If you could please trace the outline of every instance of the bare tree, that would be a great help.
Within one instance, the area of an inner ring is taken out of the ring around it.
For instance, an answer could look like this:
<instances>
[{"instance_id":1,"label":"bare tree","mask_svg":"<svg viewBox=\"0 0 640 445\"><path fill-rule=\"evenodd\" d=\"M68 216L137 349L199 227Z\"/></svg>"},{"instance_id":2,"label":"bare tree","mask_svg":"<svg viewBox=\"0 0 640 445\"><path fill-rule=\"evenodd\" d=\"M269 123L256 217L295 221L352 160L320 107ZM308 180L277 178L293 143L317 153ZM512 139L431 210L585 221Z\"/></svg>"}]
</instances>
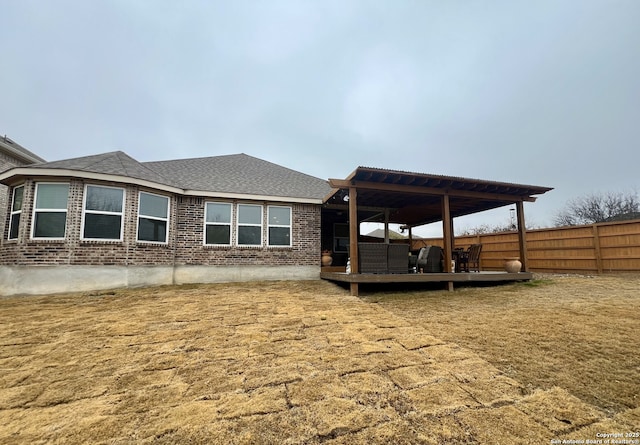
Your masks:
<instances>
[{"instance_id":1,"label":"bare tree","mask_svg":"<svg viewBox=\"0 0 640 445\"><path fill-rule=\"evenodd\" d=\"M576 198L568 201L566 207L557 213L554 219L555 226L565 226L580 225L619 220L636 218L640 218L640 201L636 192L632 193L628 192L608 192L604 193L595 193Z\"/></svg>"},{"instance_id":2,"label":"bare tree","mask_svg":"<svg viewBox=\"0 0 640 445\"><path fill-rule=\"evenodd\" d=\"M482 224L472 227L463 228L455 234L458 236L480 235L493 233L506 232L511 231L516 229L509 223L504 224L495 224L497 225Z\"/></svg>"},{"instance_id":3,"label":"bare tree","mask_svg":"<svg viewBox=\"0 0 640 445\"><path fill-rule=\"evenodd\" d=\"M456 236L465 236L489 234L495 233L512 232L517 231L517 222L513 219L508 219L503 222L491 225L486 223L471 227L466 227L456 230ZM526 226L526 230L531 230L539 228L534 222L527 221Z\"/></svg>"}]
</instances>

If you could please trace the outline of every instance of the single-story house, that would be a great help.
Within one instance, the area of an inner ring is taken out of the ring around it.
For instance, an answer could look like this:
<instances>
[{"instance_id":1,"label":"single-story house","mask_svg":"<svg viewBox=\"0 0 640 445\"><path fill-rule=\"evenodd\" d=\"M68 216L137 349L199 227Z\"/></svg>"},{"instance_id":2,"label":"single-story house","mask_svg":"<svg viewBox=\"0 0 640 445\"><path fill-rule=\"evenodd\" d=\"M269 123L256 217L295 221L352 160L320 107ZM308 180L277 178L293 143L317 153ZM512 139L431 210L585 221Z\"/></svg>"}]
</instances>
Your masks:
<instances>
[{"instance_id":1,"label":"single-story house","mask_svg":"<svg viewBox=\"0 0 640 445\"><path fill-rule=\"evenodd\" d=\"M9 194L0 247L0 294L43 293L160 284L278 279L318 279L320 271L320 253L321 209L323 198L332 191L329 182L244 154L152 162L139 162L122 151L58 161L16 166L0 173L0 182L8 187Z\"/></svg>"},{"instance_id":2,"label":"single-story house","mask_svg":"<svg viewBox=\"0 0 640 445\"><path fill-rule=\"evenodd\" d=\"M530 279L530 274L504 275L454 274L450 264L455 244L452 221L455 217L516 204L520 251L524 272L527 268L523 205L551 188L472 179L359 167L345 179L324 180L244 154L149 162L140 162L120 151L58 161L10 164L8 169L0 169L0 181L9 197L0 209L0 295L37 294L148 285L291 279L328 279L350 283L352 294L357 295L359 282L442 281L452 289L454 281ZM384 244L389 244L389 224L400 224L409 229L428 223L442 221L444 245L442 273L409 277L408 265L383 276L366 276L359 266L360 222L384 222ZM333 269L321 268L321 251L332 251ZM350 274L344 269L350 258Z\"/></svg>"}]
</instances>

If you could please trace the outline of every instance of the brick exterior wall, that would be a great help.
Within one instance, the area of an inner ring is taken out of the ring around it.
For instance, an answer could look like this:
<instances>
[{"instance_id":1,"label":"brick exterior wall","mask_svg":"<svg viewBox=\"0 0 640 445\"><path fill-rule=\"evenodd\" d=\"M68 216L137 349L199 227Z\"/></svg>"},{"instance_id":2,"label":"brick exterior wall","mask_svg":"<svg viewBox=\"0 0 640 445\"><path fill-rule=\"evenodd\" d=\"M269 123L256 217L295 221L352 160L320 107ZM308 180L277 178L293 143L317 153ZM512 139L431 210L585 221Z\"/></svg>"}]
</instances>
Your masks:
<instances>
[{"instance_id":1,"label":"brick exterior wall","mask_svg":"<svg viewBox=\"0 0 640 445\"><path fill-rule=\"evenodd\" d=\"M214 199L189 196L170 196L169 234L167 244L143 243L137 241L137 213L139 192L144 191L169 196L165 193L142 189L138 186L113 183L100 183L76 179L68 181L70 186L65 240L32 240L30 236L33 210L33 200L36 180L30 179L25 182L24 198L18 240L7 240L9 214L2 218L4 226L0 252L0 265L117 265L121 266L172 265L203 265L246 266L250 265L283 266L315 266L320 264L320 205L270 202L252 202L264 205L263 240L267 235L266 212L267 205L284 205L292 207L292 247L269 247L207 246L203 244L205 201ZM86 183L125 188L124 229L122 241L87 241L81 239L83 195ZM235 204L246 201L229 201Z\"/></svg>"},{"instance_id":2,"label":"brick exterior wall","mask_svg":"<svg viewBox=\"0 0 640 445\"><path fill-rule=\"evenodd\" d=\"M4 233L5 231L7 215L10 213L9 204L9 194L10 192L8 187L0 183L0 233ZM0 173L11 168L21 166L26 164L0 151Z\"/></svg>"}]
</instances>

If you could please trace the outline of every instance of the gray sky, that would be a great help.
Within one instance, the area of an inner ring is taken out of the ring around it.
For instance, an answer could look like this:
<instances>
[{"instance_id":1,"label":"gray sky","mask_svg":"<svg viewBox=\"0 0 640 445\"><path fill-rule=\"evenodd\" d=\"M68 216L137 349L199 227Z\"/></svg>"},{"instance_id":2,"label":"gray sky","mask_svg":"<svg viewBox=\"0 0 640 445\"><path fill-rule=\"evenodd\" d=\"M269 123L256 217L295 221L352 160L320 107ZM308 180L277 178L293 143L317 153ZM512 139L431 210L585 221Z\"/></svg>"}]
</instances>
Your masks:
<instances>
[{"instance_id":1,"label":"gray sky","mask_svg":"<svg viewBox=\"0 0 640 445\"><path fill-rule=\"evenodd\" d=\"M122 149L140 161L245 153L322 178L343 178L359 165L556 187L525 208L527 221L537 226L550 226L555 213L571 198L598 191L638 191L640 157L640 0L470 1L324 1L0 0L0 132L50 161ZM458 220L456 228L505 222L509 217L508 208Z\"/></svg>"}]
</instances>

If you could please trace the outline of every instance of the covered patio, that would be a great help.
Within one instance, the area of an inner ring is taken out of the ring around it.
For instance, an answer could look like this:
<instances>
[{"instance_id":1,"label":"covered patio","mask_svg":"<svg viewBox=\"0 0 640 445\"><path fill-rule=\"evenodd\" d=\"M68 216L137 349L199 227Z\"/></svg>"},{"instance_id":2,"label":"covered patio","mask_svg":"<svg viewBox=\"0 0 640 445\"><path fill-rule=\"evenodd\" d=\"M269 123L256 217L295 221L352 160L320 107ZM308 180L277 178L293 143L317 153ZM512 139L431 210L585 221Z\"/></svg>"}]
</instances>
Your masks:
<instances>
[{"instance_id":1,"label":"covered patio","mask_svg":"<svg viewBox=\"0 0 640 445\"><path fill-rule=\"evenodd\" d=\"M464 178L363 167L359 167L345 179L329 179L333 191L324 199L323 216L323 248L327 249L330 240L331 249L338 263L349 257L350 261L350 274L341 266L321 269L321 279L349 283L352 295L358 295L360 283L397 283L442 282L452 291L455 283L466 282L493 282L523 280L530 280L533 276L528 270L524 208L524 202L535 202L536 196L552 190L552 188ZM520 273L500 272L496 271L456 272L451 268L455 245L453 218L511 205L515 205L520 257L522 268ZM408 229L409 237L406 244L412 244L412 228L442 221L444 247L442 251L442 271L429 273L409 273L409 258L405 270L379 273L362 273L359 243L361 239L360 226L363 222L383 223L385 228L384 244L390 245L389 224L398 224Z\"/></svg>"}]
</instances>

